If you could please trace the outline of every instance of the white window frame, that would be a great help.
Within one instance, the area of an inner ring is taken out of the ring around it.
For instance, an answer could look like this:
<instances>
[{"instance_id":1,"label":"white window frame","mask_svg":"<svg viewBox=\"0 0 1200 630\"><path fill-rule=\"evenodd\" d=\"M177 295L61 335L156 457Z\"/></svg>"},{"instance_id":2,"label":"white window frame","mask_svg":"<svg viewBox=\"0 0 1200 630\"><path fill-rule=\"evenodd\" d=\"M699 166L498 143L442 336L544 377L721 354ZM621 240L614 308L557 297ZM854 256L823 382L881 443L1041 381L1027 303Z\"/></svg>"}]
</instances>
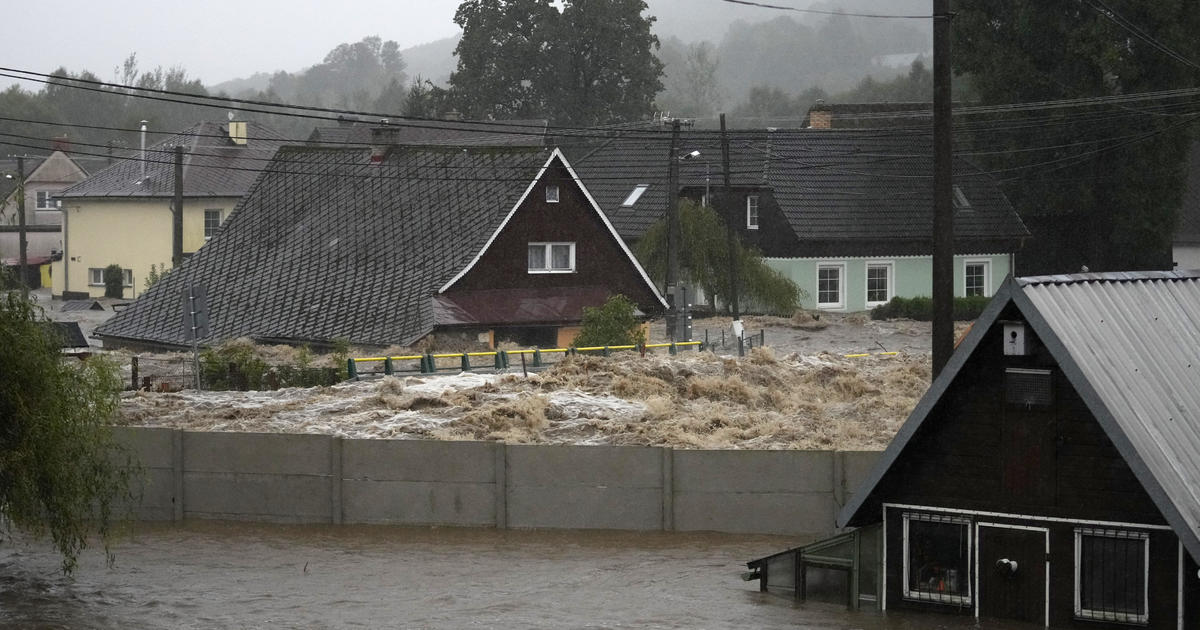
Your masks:
<instances>
[{"instance_id":1,"label":"white window frame","mask_svg":"<svg viewBox=\"0 0 1200 630\"><path fill-rule=\"evenodd\" d=\"M210 208L204 210L204 240L207 241L211 239L220 227L223 222L224 217L224 213L223 209L214 209ZM217 223L210 235L208 227L208 217L210 212L214 212L217 213Z\"/></svg>"},{"instance_id":2,"label":"white window frame","mask_svg":"<svg viewBox=\"0 0 1200 630\"><path fill-rule=\"evenodd\" d=\"M104 268L88 268L88 286L105 286L103 279ZM128 268L123 268L123 287L133 287L133 276L132 269Z\"/></svg>"},{"instance_id":3,"label":"white window frame","mask_svg":"<svg viewBox=\"0 0 1200 630\"><path fill-rule=\"evenodd\" d=\"M833 310L845 308L846 302L846 266L845 262L826 262L817 264L816 273L816 282L814 286L815 292L816 305L818 309L828 309ZM836 269L838 272L838 301L835 303L821 302L821 292L820 288L821 280L821 271L825 269Z\"/></svg>"},{"instance_id":4,"label":"white window frame","mask_svg":"<svg viewBox=\"0 0 1200 630\"><path fill-rule=\"evenodd\" d=\"M978 265L983 265L983 296L988 297L992 295L991 286L991 261L987 259L963 259L962 274L963 282L961 295L967 298L967 270L969 266Z\"/></svg>"},{"instance_id":5,"label":"white window frame","mask_svg":"<svg viewBox=\"0 0 1200 630\"><path fill-rule=\"evenodd\" d=\"M43 190L39 190L34 192L35 198L35 210L53 210L57 209L54 202L52 191Z\"/></svg>"},{"instance_id":6,"label":"white window frame","mask_svg":"<svg viewBox=\"0 0 1200 630\"><path fill-rule=\"evenodd\" d=\"M526 255L528 273L536 274L575 273L576 269L576 246L575 242L529 242ZM552 255L554 246L569 246L569 268L565 269L552 268ZM544 247L544 261L546 266L538 269L532 268L528 268L528 248L539 246Z\"/></svg>"},{"instance_id":7,"label":"white window frame","mask_svg":"<svg viewBox=\"0 0 1200 630\"><path fill-rule=\"evenodd\" d=\"M760 210L759 195L746 195L746 228L750 230L758 230L760 225L759 221L760 217L759 212Z\"/></svg>"},{"instance_id":8,"label":"white window frame","mask_svg":"<svg viewBox=\"0 0 1200 630\"><path fill-rule=\"evenodd\" d=\"M545 199L547 203L559 203L560 197L560 189L558 185L550 184L545 187Z\"/></svg>"},{"instance_id":9,"label":"white window frame","mask_svg":"<svg viewBox=\"0 0 1200 630\"><path fill-rule=\"evenodd\" d=\"M864 272L864 297L866 306L871 307L878 306L886 303L894 297L895 268L894 261L878 260L868 260L865 265ZM887 272L885 295L886 300L880 301L874 301L870 300L870 272L873 267L877 268L881 267L886 268Z\"/></svg>"},{"instance_id":10,"label":"white window frame","mask_svg":"<svg viewBox=\"0 0 1200 630\"><path fill-rule=\"evenodd\" d=\"M649 188L649 184L637 184L635 187L624 200L621 205L626 208L633 207L641 197Z\"/></svg>"},{"instance_id":11,"label":"white window frame","mask_svg":"<svg viewBox=\"0 0 1200 630\"><path fill-rule=\"evenodd\" d=\"M970 518L937 514L906 512L902 514L902 593L904 599L929 603L951 605L959 607L973 606L974 597L974 576L970 574L974 565L975 546L974 529ZM943 523L962 526L967 536L966 547L968 556L965 563L968 573L960 578L965 586L966 595L947 595L932 597L927 593L912 589L909 582L910 569L909 523L913 520L928 522Z\"/></svg>"},{"instance_id":12,"label":"white window frame","mask_svg":"<svg viewBox=\"0 0 1200 630\"><path fill-rule=\"evenodd\" d=\"M1118 622L1119 623L1147 624L1149 615L1149 572L1150 568L1149 545L1149 533L1138 531L1079 527L1074 529L1074 570L1075 574L1074 587L1074 614L1076 618L1081 619ZM1085 609L1082 605L1081 581L1082 575L1082 540L1084 536L1140 540L1142 544L1143 558L1142 591L1142 615Z\"/></svg>"}]
</instances>

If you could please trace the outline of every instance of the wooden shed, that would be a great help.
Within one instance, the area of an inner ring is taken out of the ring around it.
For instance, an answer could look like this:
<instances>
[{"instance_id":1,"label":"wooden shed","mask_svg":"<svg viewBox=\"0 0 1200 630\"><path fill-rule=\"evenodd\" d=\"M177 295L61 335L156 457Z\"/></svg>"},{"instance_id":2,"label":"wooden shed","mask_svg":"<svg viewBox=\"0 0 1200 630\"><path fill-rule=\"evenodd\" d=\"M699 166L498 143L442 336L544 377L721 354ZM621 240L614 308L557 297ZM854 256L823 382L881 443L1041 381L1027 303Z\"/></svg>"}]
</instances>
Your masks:
<instances>
[{"instance_id":1,"label":"wooden shed","mask_svg":"<svg viewBox=\"0 0 1200 630\"><path fill-rule=\"evenodd\" d=\"M877 541L878 553L849 555L844 567L851 605L950 613L1024 621L1052 627L1200 629L1200 313L1200 271L1093 274L1007 279L862 485L840 513L838 524ZM766 558L751 564L766 589L790 581L799 597L805 597L806 549L790 552L795 575L772 579Z\"/></svg>"}]
</instances>

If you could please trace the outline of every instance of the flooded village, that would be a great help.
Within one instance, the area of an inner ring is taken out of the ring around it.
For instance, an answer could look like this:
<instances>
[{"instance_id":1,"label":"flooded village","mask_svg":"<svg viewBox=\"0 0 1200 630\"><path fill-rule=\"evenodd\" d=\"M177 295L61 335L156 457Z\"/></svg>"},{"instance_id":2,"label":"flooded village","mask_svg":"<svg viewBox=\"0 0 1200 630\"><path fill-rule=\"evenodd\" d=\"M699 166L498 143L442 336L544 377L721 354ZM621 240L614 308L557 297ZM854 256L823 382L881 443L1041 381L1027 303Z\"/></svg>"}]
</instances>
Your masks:
<instances>
[{"instance_id":1,"label":"flooded village","mask_svg":"<svg viewBox=\"0 0 1200 630\"><path fill-rule=\"evenodd\" d=\"M3 50L0 135L0 628L644 628L1200 628L1200 141L1195 138L1200 9L1187 3L810 0L446 0L417 8L370 2L351 12L314 2L256 4L237 20L215 2L165 9L142 25L164 33L224 32L228 47L171 44L68 1L56 9L67 44L52 52L15 37Z\"/></svg>"}]
</instances>

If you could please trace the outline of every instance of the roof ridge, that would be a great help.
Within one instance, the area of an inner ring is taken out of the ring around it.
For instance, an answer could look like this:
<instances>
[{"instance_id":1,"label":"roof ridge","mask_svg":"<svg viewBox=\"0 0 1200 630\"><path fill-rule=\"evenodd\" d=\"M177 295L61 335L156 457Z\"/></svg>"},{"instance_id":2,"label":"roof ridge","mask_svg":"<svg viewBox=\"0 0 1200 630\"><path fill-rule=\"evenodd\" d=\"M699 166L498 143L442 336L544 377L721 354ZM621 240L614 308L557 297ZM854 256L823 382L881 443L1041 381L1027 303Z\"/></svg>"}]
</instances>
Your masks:
<instances>
[{"instance_id":1,"label":"roof ridge","mask_svg":"<svg viewBox=\"0 0 1200 630\"><path fill-rule=\"evenodd\" d=\"M1154 280L1181 280L1200 279L1200 270L1149 270L1145 271L1091 272L1020 277L1015 279L1020 286L1026 286L1050 284L1068 284L1084 282L1124 282Z\"/></svg>"}]
</instances>

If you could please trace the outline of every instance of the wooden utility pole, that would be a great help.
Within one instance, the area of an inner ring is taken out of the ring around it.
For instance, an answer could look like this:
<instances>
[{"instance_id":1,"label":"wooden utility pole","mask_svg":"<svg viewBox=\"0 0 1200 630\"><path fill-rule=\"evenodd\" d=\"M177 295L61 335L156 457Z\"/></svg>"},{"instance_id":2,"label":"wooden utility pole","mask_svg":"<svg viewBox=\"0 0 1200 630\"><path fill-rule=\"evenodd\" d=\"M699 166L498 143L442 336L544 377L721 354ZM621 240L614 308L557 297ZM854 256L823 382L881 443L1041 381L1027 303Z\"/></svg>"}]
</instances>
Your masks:
<instances>
[{"instance_id":1,"label":"wooden utility pole","mask_svg":"<svg viewBox=\"0 0 1200 630\"><path fill-rule=\"evenodd\" d=\"M732 317L735 322L740 321L738 278L737 232L736 234L738 218L733 202L731 190L731 170L728 139L725 114L721 113L720 121L723 178L722 211L725 215L729 264L730 302Z\"/></svg>"},{"instance_id":2,"label":"wooden utility pole","mask_svg":"<svg viewBox=\"0 0 1200 630\"><path fill-rule=\"evenodd\" d=\"M669 159L667 202L667 256L666 289L669 306L666 321L668 336L672 341L676 340L679 315L681 310L678 293L678 286L680 267L681 229L678 206L678 147L680 131L680 121L676 118L672 124L672 130Z\"/></svg>"},{"instance_id":3,"label":"wooden utility pole","mask_svg":"<svg viewBox=\"0 0 1200 630\"><path fill-rule=\"evenodd\" d=\"M176 145L174 156L174 188L172 234L172 259L173 269L181 266L183 259L183 145Z\"/></svg>"},{"instance_id":4,"label":"wooden utility pole","mask_svg":"<svg viewBox=\"0 0 1200 630\"><path fill-rule=\"evenodd\" d=\"M933 0L934 163L933 192L934 201L932 279L933 320L932 325L932 375L936 379L946 365L953 351L954 334L953 321L954 229L952 195L952 132L950 23L951 19L950 0Z\"/></svg>"},{"instance_id":5,"label":"wooden utility pole","mask_svg":"<svg viewBox=\"0 0 1200 630\"><path fill-rule=\"evenodd\" d=\"M17 205L19 225L19 281L22 288L23 296L28 297L27 267L26 198L24 156L17 156L18 174Z\"/></svg>"}]
</instances>

